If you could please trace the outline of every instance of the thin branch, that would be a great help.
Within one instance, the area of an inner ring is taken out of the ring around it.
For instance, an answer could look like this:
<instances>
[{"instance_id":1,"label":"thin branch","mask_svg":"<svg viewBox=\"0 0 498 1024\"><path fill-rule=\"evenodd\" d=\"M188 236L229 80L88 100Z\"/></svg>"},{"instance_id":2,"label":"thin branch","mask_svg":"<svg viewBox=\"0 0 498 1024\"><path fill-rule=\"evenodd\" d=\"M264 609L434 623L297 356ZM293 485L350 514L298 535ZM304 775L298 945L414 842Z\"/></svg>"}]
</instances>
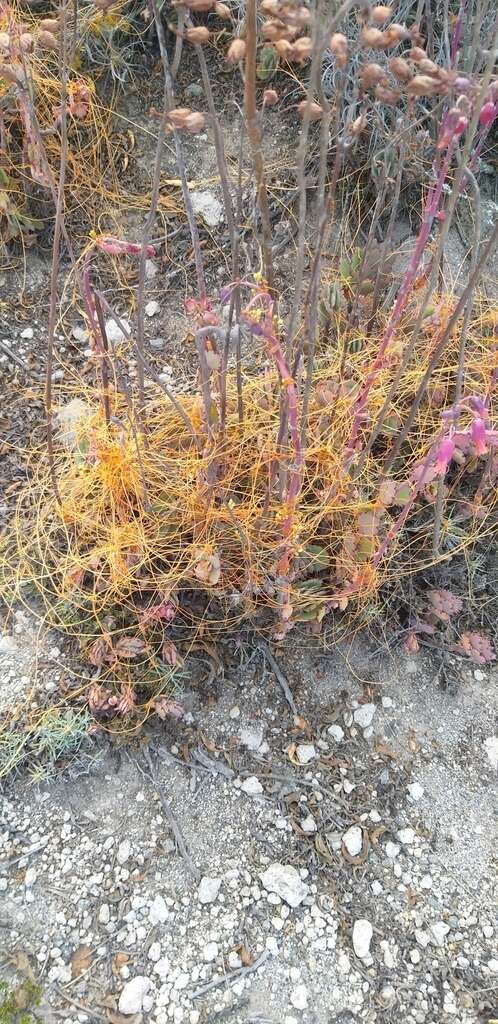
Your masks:
<instances>
[{"instance_id":1,"label":"thin branch","mask_svg":"<svg viewBox=\"0 0 498 1024\"><path fill-rule=\"evenodd\" d=\"M246 13L246 49L244 95L244 106L246 117L247 130L255 172L257 203L260 211L262 232L262 254L264 275L269 288L273 290L275 286L272 250L272 233L261 140L261 134L257 112L256 99L257 20L256 7L256 0L247 0Z\"/></svg>"},{"instance_id":2,"label":"thin branch","mask_svg":"<svg viewBox=\"0 0 498 1024\"><path fill-rule=\"evenodd\" d=\"M163 791L163 789L158 779L156 769L149 750L145 748L145 756L148 766L150 778L159 796L164 814L173 833L179 851L189 871L197 882L200 880L200 873L195 865L189 852L185 839L171 807Z\"/></svg>"},{"instance_id":3,"label":"thin branch","mask_svg":"<svg viewBox=\"0 0 498 1024\"><path fill-rule=\"evenodd\" d=\"M231 983L239 978L255 972L269 959L270 954L267 949L261 955L253 964L239 968L223 976L216 978L189 994L189 998L192 1000L199 998L208 992L223 985Z\"/></svg>"},{"instance_id":4,"label":"thin branch","mask_svg":"<svg viewBox=\"0 0 498 1024\"><path fill-rule=\"evenodd\" d=\"M60 494L55 471L53 437L52 378L54 358L54 346L57 315L58 279L60 264L61 235L64 218L64 194L68 149L67 124L67 72L66 49L66 9L61 3L60 12L60 26L59 73L61 85L61 144L54 228L54 233L50 282L50 294L45 394L45 401L47 436L47 450L50 475L56 499L60 505Z\"/></svg>"},{"instance_id":5,"label":"thin branch","mask_svg":"<svg viewBox=\"0 0 498 1024\"><path fill-rule=\"evenodd\" d=\"M143 354L135 349L138 359L142 361L143 367L146 372L154 382L163 392L169 400L184 423L188 431L191 435L196 446L199 447L198 439L192 423L186 412L178 400L168 387L159 378L155 370L149 363ZM104 307L126 337L130 340L131 334L119 316L112 308L105 297L101 292L96 290L95 293Z\"/></svg>"},{"instance_id":6,"label":"thin branch","mask_svg":"<svg viewBox=\"0 0 498 1024\"><path fill-rule=\"evenodd\" d=\"M197 227L188 184L183 147L178 131L174 129L173 134L177 165L180 178L182 194L193 247L198 290L198 296L202 301L206 296L206 287L202 255ZM165 94L167 98L167 111L173 109L175 101L173 81L167 49L163 24L156 0L150 0L153 12L163 69Z\"/></svg>"},{"instance_id":7,"label":"thin branch","mask_svg":"<svg viewBox=\"0 0 498 1024\"><path fill-rule=\"evenodd\" d=\"M293 695L287 680L283 672L269 647L261 641L258 641L257 646L269 664L281 688L285 698L294 716L298 716L298 711L294 700Z\"/></svg>"},{"instance_id":8,"label":"thin branch","mask_svg":"<svg viewBox=\"0 0 498 1024\"><path fill-rule=\"evenodd\" d=\"M396 441L383 466L383 476L388 474L410 430L432 374L434 370L471 295L487 262L491 257L498 243L498 221L485 247L461 297L439 341L434 348L433 354L416 394L406 421L402 429L398 435Z\"/></svg>"}]
</instances>

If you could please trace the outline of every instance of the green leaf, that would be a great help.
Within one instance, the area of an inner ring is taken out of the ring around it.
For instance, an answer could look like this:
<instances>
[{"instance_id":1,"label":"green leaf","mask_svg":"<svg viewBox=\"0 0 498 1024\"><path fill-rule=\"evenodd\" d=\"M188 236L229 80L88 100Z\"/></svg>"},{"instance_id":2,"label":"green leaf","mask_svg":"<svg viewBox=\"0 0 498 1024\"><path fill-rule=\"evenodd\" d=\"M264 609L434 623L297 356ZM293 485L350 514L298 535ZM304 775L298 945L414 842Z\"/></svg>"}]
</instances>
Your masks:
<instances>
[{"instance_id":1,"label":"green leaf","mask_svg":"<svg viewBox=\"0 0 498 1024\"><path fill-rule=\"evenodd\" d=\"M277 66L278 60L277 55L273 47L265 46L260 51L256 71L258 80L264 81L271 77Z\"/></svg>"},{"instance_id":2,"label":"green leaf","mask_svg":"<svg viewBox=\"0 0 498 1024\"><path fill-rule=\"evenodd\" d=\"M410 499L412 495L412 486L408 480L398 486L395 494L393 503L398 506L404 506Z\"/></svg>"},{"instance_id":3,"label":"green leaf","mask_svg":"<svg viewBox=\"0 0 498 1024\"><path fill-rule=\"evenodd\" d=\"M320 572L326 569L330 566L330 558L326 549L319 545L310 544L305 547L304 553L309 559L309 563L307 566L307 571L316 572Z\"/></svg>"}]
</instances>

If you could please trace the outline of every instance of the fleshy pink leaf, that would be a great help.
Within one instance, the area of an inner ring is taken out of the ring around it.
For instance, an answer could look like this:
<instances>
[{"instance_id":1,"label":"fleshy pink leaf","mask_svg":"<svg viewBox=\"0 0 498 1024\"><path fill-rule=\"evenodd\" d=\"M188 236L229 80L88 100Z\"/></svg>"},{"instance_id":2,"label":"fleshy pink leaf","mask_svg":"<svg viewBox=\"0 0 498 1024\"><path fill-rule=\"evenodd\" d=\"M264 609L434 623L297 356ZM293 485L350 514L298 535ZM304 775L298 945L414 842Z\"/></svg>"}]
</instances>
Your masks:
<instances>
[{"instance_id":1,"label":"fleshy pink leaf","mask_svg":"<svg viewBox=\"0 0 498 1024\"><path fill-rule=\"evenodd\" d=\"M405 650L409 653L417 653L419 650L419 644L416 635L412 630L407 635L404 642L404 646Z\"/></svg>"},{"instance_id":2,"label":"fleshy pink leaf","mask_svg":"<svg viewBox=\"0 0 498 1024\"><path fill-rule=\"evenodd\" d=\"M378 503L384 507L389 507L394 501L397 489L396 481L385 478L381 483L379 487L378 498Z\"/></svg>"},{"instance_id":3,"label":"fleshy pink leaf","mask_svg":"<svg viewBox=\"0 0 498 1024\"><path fill-rule=\"evenodd\" d=\"M475 632L466 632L461 635L459 644L455 645L455 650L460 653L467 656L476 664L485 664L496 659L496 655L491 640L482 634Z\"/></svg>"},{"instance_id":4,"label":"fleshy pink leaf","mask_svg":"<svg viewBox=\"0 0 498 1024\"><path fill-rule=\"evenodd\" d=\"M131 659L137 657L143 653L146 646L142 639L134 637L122 637L115 646L114 651L116 656L120 658Z\"/></svg>"},{"instance_id":5,"label":"fleshy pink leaf","mask_svg":"<svg viewBox=\"0 0 498 1024\"><path fill-rule=\"evenodd\" d=\"M451 616L456 614L462 610L463 604L462 599L450 591L443 589L438 590L430 590L427 594L431 607L432 612L443 621L448 622Z\"/></svg>"},{"instance_id":6,"label":"fleshy pink leaf","mask_svg":"<svg viewBox=\"0 0 498 1024\"><path fill-rule=\"evenodd\" d=\"M118 256L121 255L139 255L142 251L142 245L139 243L134 243L106 236L101 236L95 240L95 245L100 249L110 255ZM152 258L155 254L154 246L149 245L145 245L145 253L148 258Z\"/></svg>"}]
</instances>

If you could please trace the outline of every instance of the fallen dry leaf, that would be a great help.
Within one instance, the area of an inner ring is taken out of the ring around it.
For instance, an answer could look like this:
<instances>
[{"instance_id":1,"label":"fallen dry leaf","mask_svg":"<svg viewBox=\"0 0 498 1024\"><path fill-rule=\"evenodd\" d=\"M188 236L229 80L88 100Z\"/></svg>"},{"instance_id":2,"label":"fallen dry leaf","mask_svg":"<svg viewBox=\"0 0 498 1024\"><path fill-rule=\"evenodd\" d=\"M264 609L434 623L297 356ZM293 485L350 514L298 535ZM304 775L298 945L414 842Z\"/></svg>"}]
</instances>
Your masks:
<instances>
[{"instance_id":1,"label":"fallen dry leaf","mask_svg":"<svg viewBox=\"0 0 498 1024\"><path fill-rule=\"evenodd\" d=\"M29 958L26 952L19 950L12 953L9 957L9 963L20 973L31 980L34 980L34 975Z\"/></svg>"},{"instance_id":2,"label":"fallen dry leaf","mask_svg":"<svg viewBox=\"0 0 498 1024\"><path fill-rule=\"evenodd\" d=\"M380 838L386 833L387 829L385 826L379 826L372 830L369 835L370 841L372 845L377 844Z\"/></svg>"},{"instance_id":3,"label":"fallen dry leaf","mask_svg":"<svg viewBox=\"0 0 498 1024\"><path fill-rule=\"evenodd\" d=\"M92 963L93 951L88 945L83 944L78 947L71 956L71 976L73 980L79 977L89 969Z\"/></svg>"},{"instance_id":4,"label":"fallen dry leaf","mask_svg":"<svg viewBox=\"0 0 498 1024\"><path fill-rule=\"evenodd\" d=\"M408 733L408 744L409 748L412 753L419 753L421 749L421 745L417 738L415 731L411 728Z\"/></svg>"},{"instance_id":5,"label":"fallen dry leaf","mask_svg":"<svg viewBox=\"0 0 498 1024\"><path fill-rule=\"evenodd\" d=\"M381 755L386 756L392 759L397 759L397 755L387 742L381 739L378 739L375 744L375 752Z\"/></svg>"},{"instance_id":6,"label":"fallen dry leaf","mask_svg":"<svg viewBox=\"0 0 498 1024\"><path fill-rule=\"evenodd\" d=\"M114 957L112 963L112 972L119 975L120 969L128 963L130 959L129 955L123 952L118 952Z\"/></svg>"},{"instance_id":7,"label":"fallen dry leaf","mask_svg":"<svg viewBox=\"0 0 498 1024\"><path fill-rule=\"evenodd\" d=\"M326 841L319 833L315 838L315 849L319 856L326 864L331 865L336 864L336 859L329 847Z\"/></svg>"},{"instance_id":8,"label":"fallen dry leaf","mask_svg":"<svg viewBox=\"0 0 498 1024\"><path fill-rule=\"evenodd\" d=\"M238 954L242 962L243 966L251 966L254 960L251 954L245 945L241 944L234 949Z\"/></svg>"}]
</instances>

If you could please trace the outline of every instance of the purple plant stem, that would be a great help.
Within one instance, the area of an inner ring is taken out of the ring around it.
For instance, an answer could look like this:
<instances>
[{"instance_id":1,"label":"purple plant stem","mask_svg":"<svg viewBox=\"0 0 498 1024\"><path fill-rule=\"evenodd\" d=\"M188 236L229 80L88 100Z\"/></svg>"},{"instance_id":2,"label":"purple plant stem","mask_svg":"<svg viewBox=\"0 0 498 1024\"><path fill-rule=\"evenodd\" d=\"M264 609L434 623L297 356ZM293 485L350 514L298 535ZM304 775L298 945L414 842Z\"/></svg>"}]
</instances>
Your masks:
<instances>
[{"instance_id":1,"label":"purple plant stem","mask_svg":"<svg viewBox=\"0 0 498 1024\"><path fill-rule=\"evenodd\" d=\"M466 0L461 0L458 14L453 33L451 42L450 57L450 64L451 68L455 68L458 59L458 55L463 33L464 17L467 5Z\"/></svg>"},{"instance_id":2,"label":"purple plant stem","mask_svg":"<svg viewBox=\"0 0 498 1024\"><path fill-rule=\"evenodd\" d=\"M398 294L394 308L386 328L375 360L367 376L354 408L350 439L345 454L345 460L347 467L351 464L369 395L378 374L383 366L386 355L407 304L428 239L438 210L441 197L455 147L454 137L450 142L440 168L436 183L431 190L427 200L424 217L414 251Z\"/></svg>"}]
</instances>

